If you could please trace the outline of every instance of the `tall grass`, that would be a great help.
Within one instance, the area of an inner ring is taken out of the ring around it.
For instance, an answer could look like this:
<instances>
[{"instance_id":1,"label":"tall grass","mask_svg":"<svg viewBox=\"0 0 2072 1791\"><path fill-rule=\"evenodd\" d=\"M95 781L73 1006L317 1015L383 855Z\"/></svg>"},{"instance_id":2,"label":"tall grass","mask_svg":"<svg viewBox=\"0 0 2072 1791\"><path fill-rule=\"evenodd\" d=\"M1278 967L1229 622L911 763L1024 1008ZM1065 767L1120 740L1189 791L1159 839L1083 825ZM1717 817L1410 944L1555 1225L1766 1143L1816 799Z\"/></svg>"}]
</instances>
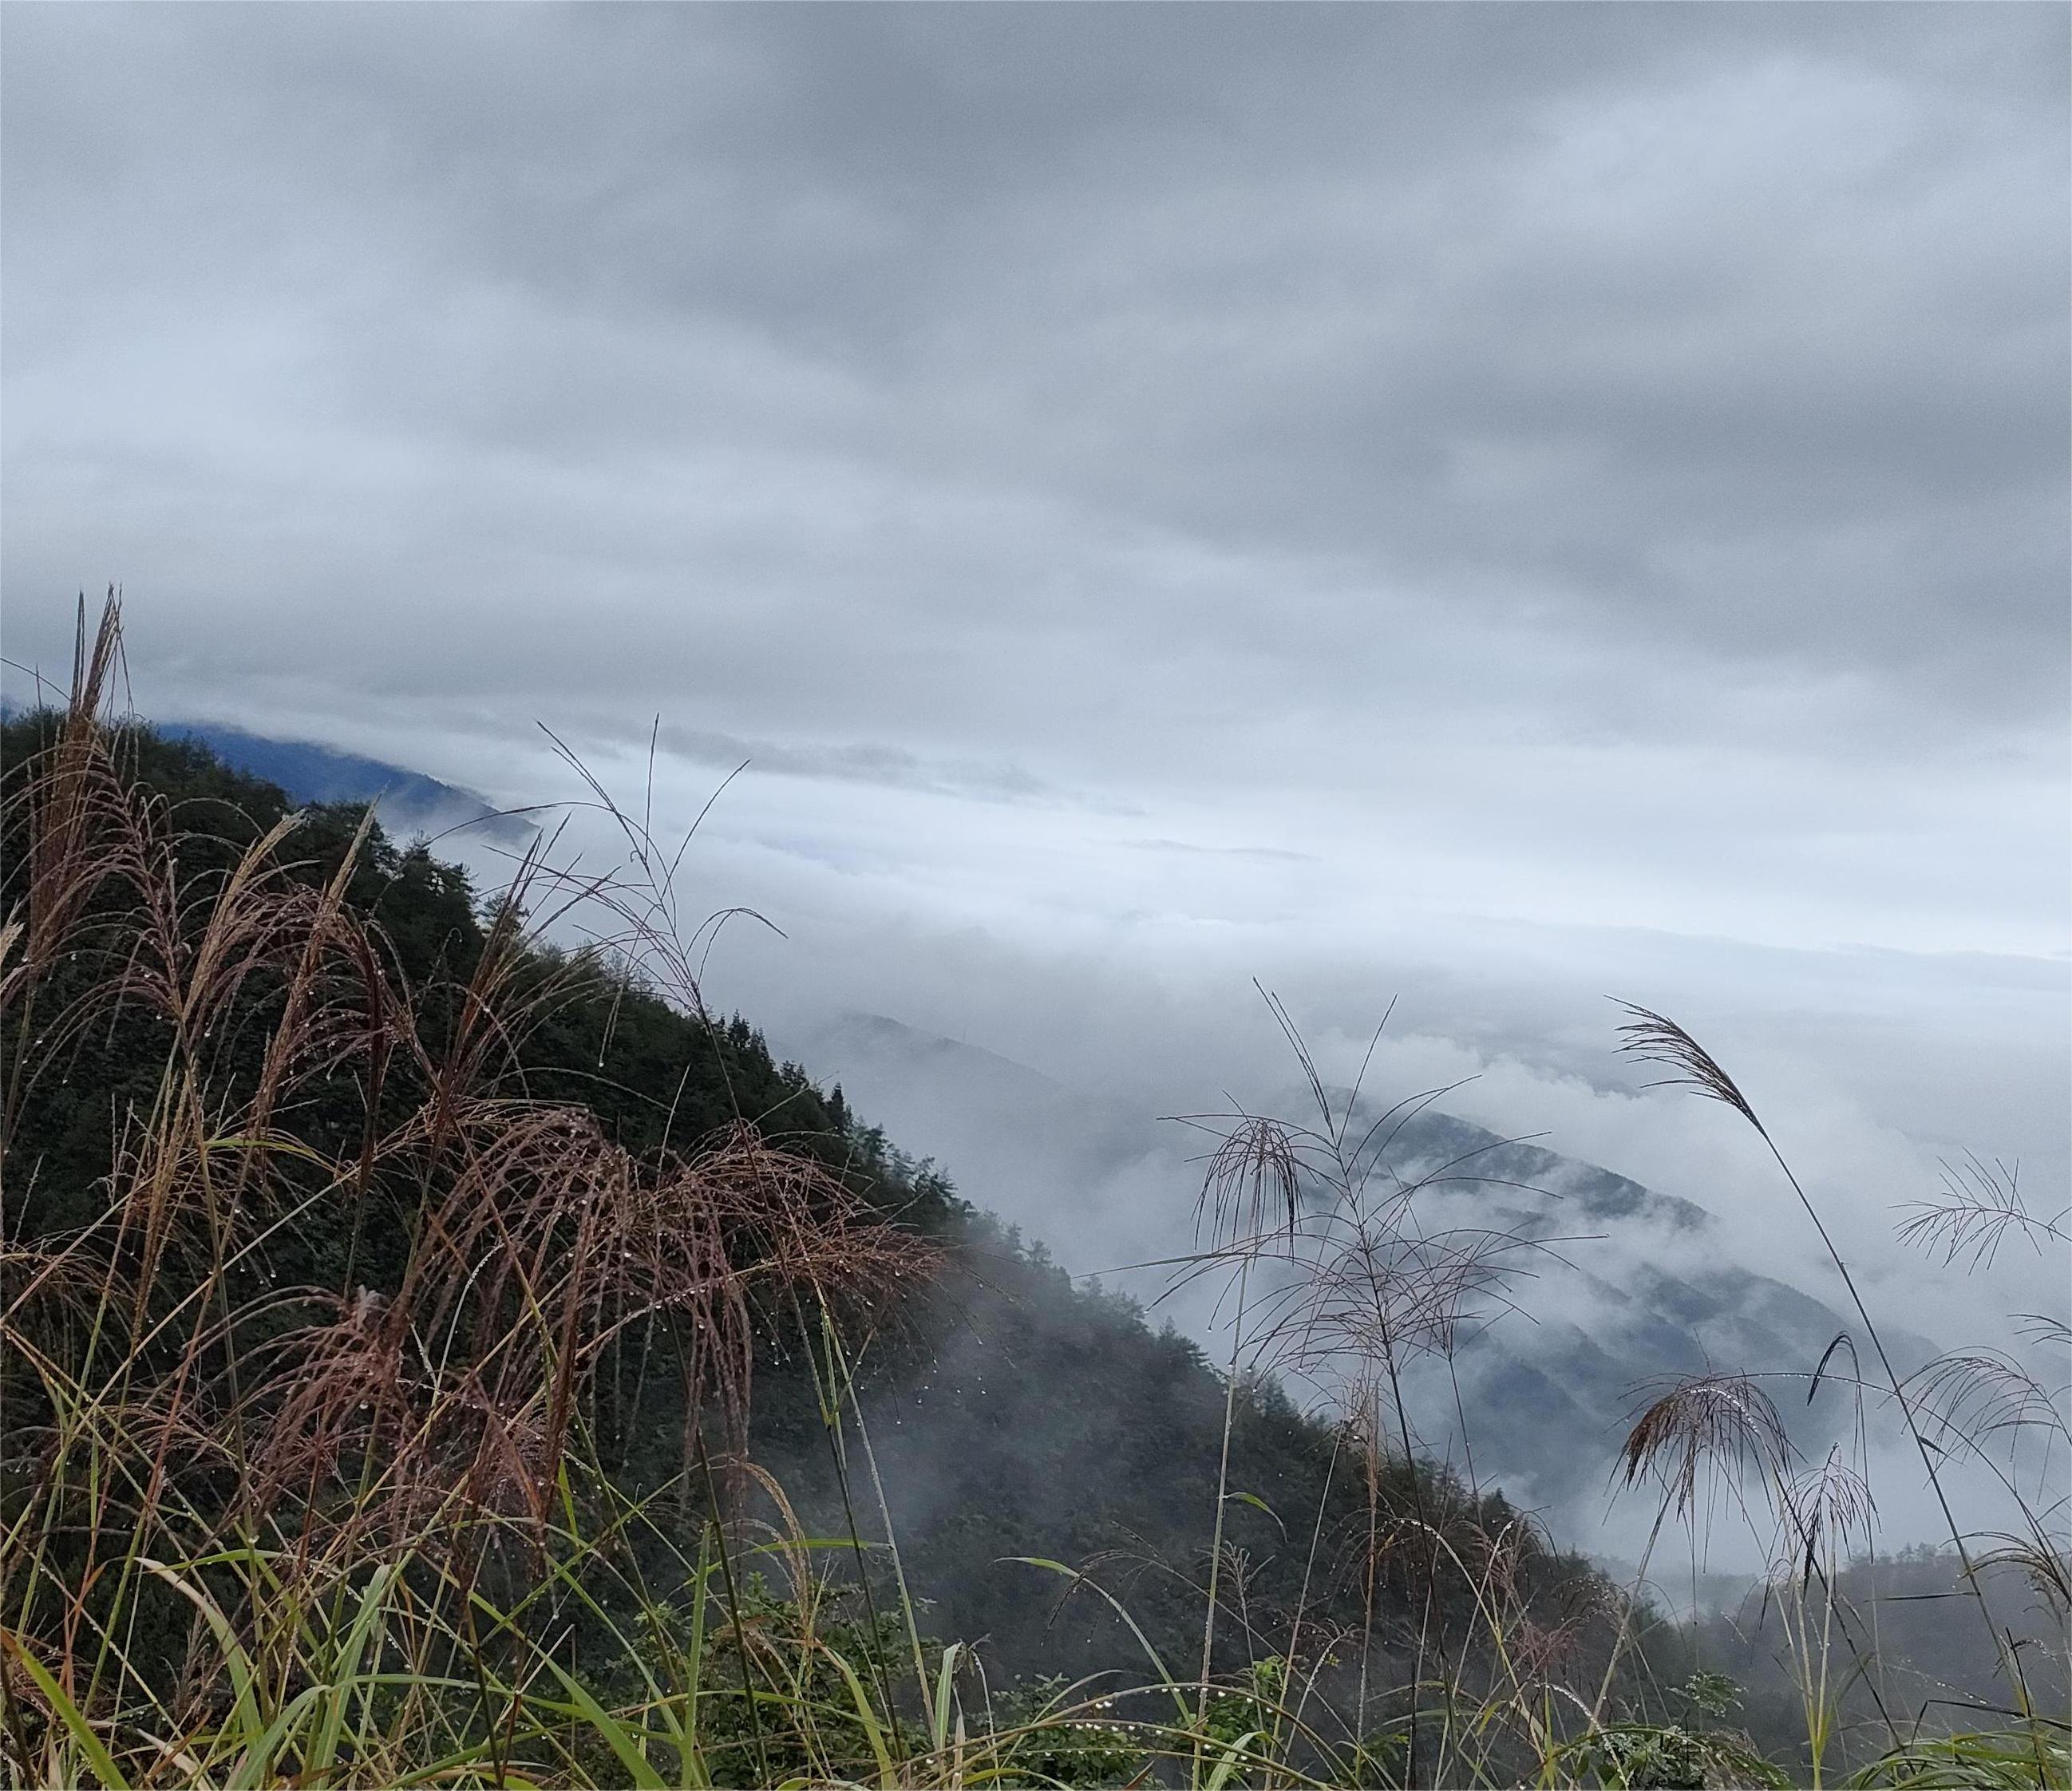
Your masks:
<instances>
[{"instance_id":1,"label":"tall grass","mask_svg":"<svg viewBox=\"0 0 2072 1791\"><path fill-rule=\"evenodd\" d=\"M1211 1115L1198 1246L1180 1273L1228 1276L1234 1324L1211 1546L1205 1562L1168 1563L1202 1598L1199 1657L1166 1660L1098 1566L1030 1557L1001 1565L1109 1607L1142 1646L1140 1671L1080 1683L995 1686L981 1646L934 1640L906 1575L857 1383L858 1354L940 1255L747 1116L639 1156L611 1141L588 1108L526 1094L524 1039L571 992L631 977L702 1019L701 960L714 923L682 926L672 853L592 785L628 846L626 870L581 878L527 854L464 975L413 988L379 926L347 899L368 824L323 867L300 862L294 817L250 836L189 824L129 774L109 702L121 659L114 603L81 639L68 700L39 756L6 770L6 906L0 930L0 1756L9 1785L1628 1785L1788 1782L1732 1725L1732 1690L1700 1673L1663 1680L1660 1625L1638 1596L1559 1575L1530 1519L1420 1461L1405 1380L1507 1308L1527 1240L1425 1223L1424 1193L1475 1166L1397 1177L1389 1145L1428 1094L1375 1118L1327 1087L1286 1013L1274 1004L1317 1109L1306 1120ZM1778 1544L1777 1596L1817 1777L1848 1684L1878 1682L1874 1639L1832 1590L1872 1520L1868 1486L1840 1456L1807 1467L1755 1382L1716 1376L1666 1390L1627 1442L1626 1477L1659 1490L1659 1534L1721 1479ZM2063 1390L2013 1358L1975 1353L1880 1383L1930 1473L1963 1452L1996 1464L2020 1518L1990 1538L1951 1526L1982 1611L1987 1567L2022 1571L2061 1617L2067 1604L2063 1506L2024 1496L2035 1442L2066 1442ZM1996 1623L2006 1708L1955 1735L1881 1709L1886 1736L1860 1783L2066 1784L2067 1737ZM115 1033L152 1047L150 1092L111 1117L114 1148L84 1219L52 1226L18 1135L31 1094L90 1066ZM1322 1390L1339 1441L1316 1510L1277 1513L1229 1481L1229 1440L1248 1378L1276 1369ZM811 1367L843 1513L838 1534L818 1534L753 1454L758 1341L794 1335ZM636 1497L608 1472L606 1414L624 1374L675 1374L683 1416L676 1478ZM1257 1610L1224 1514L1257 1506L1306 1563L1293 1612ZM1953 1250L2039 1223L1996 1182L1983 1215L1965 1184L1914 1234ZM1716 1091L1733 1087L1681 1029L1649 1015L1637 1037ZM350 1216L342 1259L315 1262L294 1245L316 1215ZM541 952L541 927L587 924L590 951ZM284 1282L284 1260L331 1275Z\"/></svg>"},{"instance_id":2,"label":"tall grass","mask_svg":"<svg viewBox=\"0 0 2072 1791\"><path fill-rule=\"evenodd\" d=\"M2072 1419L2061 1357L2069 1337L2062 1320L2033 1321L2029 1341L2041 1348L2034 1366L1993 1352L1941 1356L1910 1376L1898 1372L1836 1232L1799 1181L1767 1126L1727 1070L1682 1025L1646 1008L1628 1007L1622 1050L1671 1071L1666 1082L1729 1107L1759 1135L1843 1284L1878 1371L1873 1380L1858 1372L1856 1338L1843 1331L1805 1378L1809 1403L1824 1384L1844 1384L1856 1398L1856 1460L1836 1448L1820 1463L1802 1463L1769 1394L1747 1377L1710 1374L1670 1386L1640 1413L1623 1452L1627 1485L1652 1477L1663 1489L1662 1514L1693 1518L1700 1474L1712 1476L1774 1562L1765 1607L1773 1604L1804 1721L1804 1766L1812 1785L1823 1784L1848 1686L1864 1686L1885 1745L1858 1777L1865 1782L1920 1784L2064 1784L2072 1775L2072 1713L2066 1663L2072 1636ZM1885 1696L1875 1612L1852 1609L1840 1586L1850 1542L1873 1543L1876 1513L1864 1427L1866 1403L1892 1415L1917 1457L1948 1535L1956 1569L1952 1596L1976 1614L1998 1669L1997 1697L1966 1711L2002 1726L1951 1736ZM1976 1162L1899 1228L1901 1237L1982 1267L2010 1230L2039 1245L2072 1243L2056 1219L2030 1214L2010 1177L1997 1177ZM2012 1629L1994 1608L1988 1571L2010 1567L2034 1598L2055 1707L2045 1702ZM1952 1460L1967 1457L1992 1470L2015 1527L1982 1530L1960 1522L1950 1477ZM2024 1463L2037 1474L2028 1485L2018 1477Z\"/></svg>"}]
</instances>

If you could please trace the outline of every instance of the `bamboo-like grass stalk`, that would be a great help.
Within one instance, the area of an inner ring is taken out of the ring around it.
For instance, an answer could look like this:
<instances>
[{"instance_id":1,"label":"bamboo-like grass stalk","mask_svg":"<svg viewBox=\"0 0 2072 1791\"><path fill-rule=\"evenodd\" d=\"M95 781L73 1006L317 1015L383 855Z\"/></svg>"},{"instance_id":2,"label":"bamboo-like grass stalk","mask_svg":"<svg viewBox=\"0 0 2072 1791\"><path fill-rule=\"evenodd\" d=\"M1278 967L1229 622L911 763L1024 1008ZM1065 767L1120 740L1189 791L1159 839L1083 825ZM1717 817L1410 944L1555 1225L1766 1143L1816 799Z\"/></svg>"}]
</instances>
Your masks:
<instances>
[{"instance_id":1,"label":"bamboo-like grass stalk","mask_svg":"<svg viewBox=\"0 0 2072 1791\"><path fill-rule=\"evenodd\" d=\"M1640 1061L1666 1066L1674 1074L1651 1086L1684 1087L1737 1111L1758 1134L1787 1181L1839 1275L1876 1354L1906 1432L1914 1444L1961 1566L1963 1584L1978 1612L2014 1698L2026 1707L2027 1687L2018 1660L2010 1650L1989 1604L1968 1542L1951 1506L1934 1449L1922 1429L1911 1400L1848 1265L1827 1224L1755 1110L1729 1075L1683 1026L1659 1013L1630 1004L1621 1004L1629 1017L1619 1028L1623 1041L1620 1049Z\"/></svg>"}]
</instances>

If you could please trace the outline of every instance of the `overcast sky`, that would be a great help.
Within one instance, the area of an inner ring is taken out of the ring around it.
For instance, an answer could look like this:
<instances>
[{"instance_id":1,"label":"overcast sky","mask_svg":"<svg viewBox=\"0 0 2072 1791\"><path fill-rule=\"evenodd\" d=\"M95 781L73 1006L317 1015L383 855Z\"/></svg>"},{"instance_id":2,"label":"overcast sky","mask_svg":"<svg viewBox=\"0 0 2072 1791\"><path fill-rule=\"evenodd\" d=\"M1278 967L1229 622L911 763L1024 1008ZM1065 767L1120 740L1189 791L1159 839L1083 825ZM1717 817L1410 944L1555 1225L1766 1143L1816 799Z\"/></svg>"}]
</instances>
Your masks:
<instances>
[{"instance_id":1,"label":"overcast sky","mask_svg":"<svg viewBox=\"0 0 2072 1791\"><path fill-rule=\"evenodd\" d=\"M711 902L755 902L788 936L730 935L715 984L789 1026L861 1005L1082 1074L1177 1091L1270 1073L1251 976L1289 989L1306 1025L1347 1052L1391 992L1426 1060L1503 1066L1482 1117L1675 1182L1674 1156L1609 1123L1609 989L1690 1018L1801 1120L1815 1166L1881 1214L1953 1148L2020 1152L2063 1177L2068 975L2068 11L2060 5L746 7L73 6L4 8L5 653L61 670L74 592L124 583L139 706L371 752L518 803L570 795L534 725L546 721L632 795L659 716L658 815L682 824L741 759L693 867ZM1710 1135L1693 1121L1680 1193L1704 1202Z\"/></svg>"}]
</instances>

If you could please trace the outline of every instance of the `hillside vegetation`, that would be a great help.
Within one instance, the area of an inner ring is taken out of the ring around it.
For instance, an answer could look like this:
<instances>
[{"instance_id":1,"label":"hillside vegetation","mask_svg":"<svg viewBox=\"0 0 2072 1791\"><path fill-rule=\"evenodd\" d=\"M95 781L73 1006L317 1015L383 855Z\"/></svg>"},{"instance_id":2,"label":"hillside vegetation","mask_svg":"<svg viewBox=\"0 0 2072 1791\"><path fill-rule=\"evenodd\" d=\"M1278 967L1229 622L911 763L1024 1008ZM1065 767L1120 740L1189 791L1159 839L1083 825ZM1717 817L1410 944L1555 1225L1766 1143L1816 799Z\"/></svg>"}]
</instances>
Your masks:
<instances>
[{"instance_id":1,"label":"hillside vegetation","mask_svg":"<svg viewBox=\"0 0 2072 1791\"><path fill-rule=\"evenodd\" d=\"M1843 1588L1861 1497L1837 1463L1807 1480L1764 1394L1726 1376L1680 1382L1644 1413L1627 1459L1671 1525L1693 1516L1700 1477L1720 1474L1781 1522L1786 1683L1806 1720L1792 1756L1765 1761L1711 1643L1610 1585L1503 1499L1416 1456L1400 1389L1412 1361L1441 1359L1530 1240L1423 1233L1321 1082L1314 1122L1215 1119L1192 1267L1227 1286L1246 1349L1221 1366L1001 1230L733 1017L708 1013L695 974L704 929L680 924L668 852L626 820L627 869L579 884L529 848L495 900L351 804L305 807L187 742L106 716L120 619L82 643L70 706L6 722L0 875L0 1745L11 1784L1779 1784L1847 1767L1877 1782L2064 1783L2062 1682L2005 1645L1998 1710L1956 1723L1893 1710ZM1971 1558L2065 1612L2062 1509ZM1986 1383L1949 1370L1901 1406L1934 1473ZM1322 1416L1300 1413L1261 1365L1280 1362L1328 1392ZM2028 1428L2063 1427L2057 1394L2035 1382ZM580 920L598 943L574 953L543 942Z\"/></svg>"}]
</instances>

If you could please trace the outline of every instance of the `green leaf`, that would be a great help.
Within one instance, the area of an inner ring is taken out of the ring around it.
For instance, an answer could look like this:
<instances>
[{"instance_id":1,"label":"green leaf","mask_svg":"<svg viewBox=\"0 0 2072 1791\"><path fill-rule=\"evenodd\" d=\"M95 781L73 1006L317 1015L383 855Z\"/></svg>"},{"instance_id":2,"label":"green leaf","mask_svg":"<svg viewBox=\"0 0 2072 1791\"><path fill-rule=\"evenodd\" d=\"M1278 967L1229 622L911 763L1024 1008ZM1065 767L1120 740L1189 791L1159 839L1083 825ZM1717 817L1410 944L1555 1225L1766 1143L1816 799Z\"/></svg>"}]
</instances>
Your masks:
<instances>
[{"instance_id":1,"label":"green leaf","mask_svg":"<svg viewBox=\"0 0 2072 1791\"><path fill-rule=\"evenodd\" d=\"M1256 1509L1267 1515L1280 1530L1285 1540L1286 1534L1285 1526L1269 1504L1256 1494L1241 1491L1231 1493L1226 1496L1228 1500L1238 1501Z\"/></svg>"},{"instance_id":2,"label":"green leaf","mask_svg":"<svg viewBox=\"0 0 2072 1791\"><path fill-rule=\"evenodd\" d=\"M821 1649L844 1678L858 1718L870 1742L880 1770L880 1784L890 1791L898 1783L882 1728L860 1679L849 1662L839 1653L821 1644Z\"/></svg>"},{"instance_id":3,"label":"green leaf","mask_svg":"<svg viewBox=\"0 0 2072 1791\"><path fill-rule=\"evenodd\" d=\"M1249 1751L1253 1744L1263 1739L1263 1731L1252 1731L1240 1737L1227 1747L1207 1781L1206 1791L1224 1791L1234 1773L1242 1765L1252 1763Z\"/></svg>"}]
</instances>

